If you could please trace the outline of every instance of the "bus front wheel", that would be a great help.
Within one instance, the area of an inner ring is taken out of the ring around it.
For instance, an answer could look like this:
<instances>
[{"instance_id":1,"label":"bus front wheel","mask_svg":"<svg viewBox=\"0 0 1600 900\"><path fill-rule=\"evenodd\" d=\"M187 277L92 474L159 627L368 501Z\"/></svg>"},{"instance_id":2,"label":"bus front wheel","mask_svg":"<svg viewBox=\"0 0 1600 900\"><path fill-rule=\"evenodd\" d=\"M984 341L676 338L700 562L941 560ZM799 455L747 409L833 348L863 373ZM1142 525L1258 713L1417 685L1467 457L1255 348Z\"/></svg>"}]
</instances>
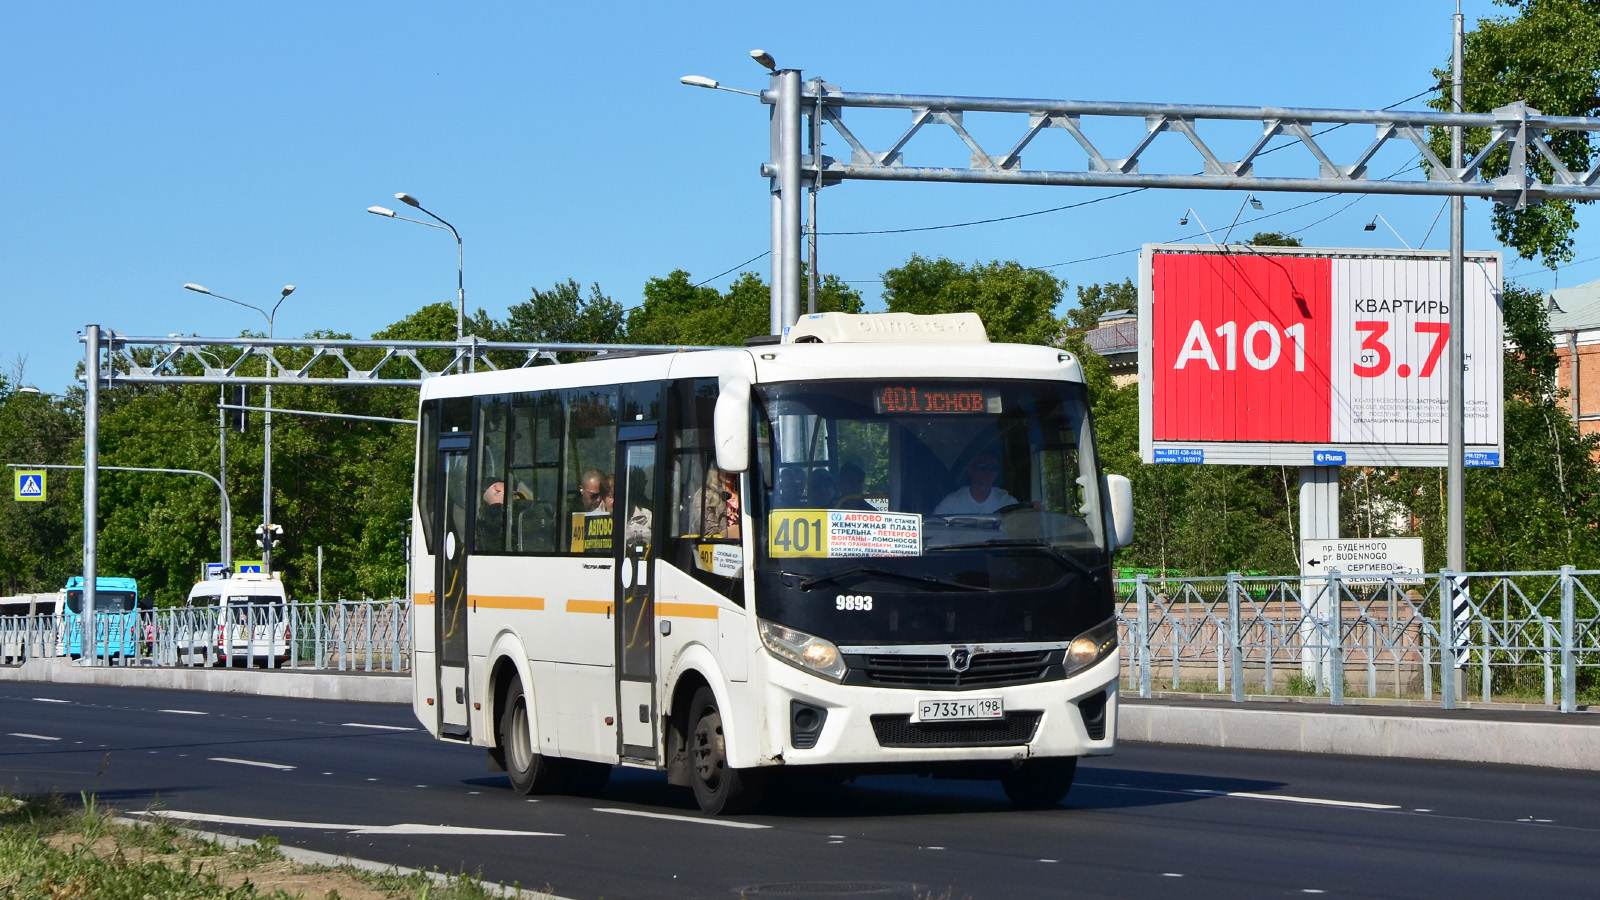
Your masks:
<instances>
[{"instance_id":1,"label":"bus front wheel","mask_svg":"<svg viewBox=\"0 0 1600 900\"><path fill-rule=\"evenodd\" d=\"M1001 777L1001 785L1008 798L1017 806L1027 809L1046 809L1055 807L1064 799L1073 784L1077 762L1077 757L1047 758L1027 760Z\"/></svg>"},{"instance_id":2,"label":"bus front wheel","mask_svg":"<svg viewBox=\"0 0 1600 900\"><path fill-rule=\"evenodd\" d=\"M513 787L519 794L550 793L558 789L559 781L553 760L535 752L532 744L528 705L520 681L512 681L501 713L498 740L504 759L505 769Z\"/></svg>"},{"instance_id":3,"label":"bus front wheel","mask_svg":"<svg viewBox=\"0 0 1600 900\"><path fill-rule=\"evenodd\" d=\"M736 769L728 764L723 723L714 695L709 687L700 687L693 696L689 718L690 723L689 748L692 787L697 804L709 815L737 814L754 808L760 799L763 773L747 769Z\"/></svg>"}]
</instances>

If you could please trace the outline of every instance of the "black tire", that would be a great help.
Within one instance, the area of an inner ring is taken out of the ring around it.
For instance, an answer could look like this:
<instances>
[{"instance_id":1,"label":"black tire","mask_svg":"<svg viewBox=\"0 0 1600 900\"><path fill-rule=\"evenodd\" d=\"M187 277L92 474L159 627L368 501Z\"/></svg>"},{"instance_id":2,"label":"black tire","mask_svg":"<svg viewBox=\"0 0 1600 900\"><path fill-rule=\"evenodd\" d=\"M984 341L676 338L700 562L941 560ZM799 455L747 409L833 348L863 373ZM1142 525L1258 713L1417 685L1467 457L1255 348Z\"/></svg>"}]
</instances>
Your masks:
<instances>
[{"instance_id":1,"label":"black tire","mask_svg":"<svg viewBox=\"0 0 1600 900\"><path fill-rule=\"evenodd\" d=\"M1069 791L1074 781L1077 762L1077 757L1028 760L1000 777L1001 785L1007 796L1018 807L1028 809L1048 809L1059 805Z\"/></svg>"},{"instance_id":2,"label":"black tire","mask_svg":"<svg viewBox=\"0 0 1600 900\"><path fill-rule=\"evenodd\" d=\"M513 788L520 794L544 794L558 791L561 785L555 761L534 752L527 703L520 680L512 680L501 713L497 737L505 768Z\"/></svg>"},{"instance_id":3,"label":"black tire","mask_svg":"<svg viewBox=\"0 0 1600 900\"><path fill-rule=\"evenodd\" d=\"M766 773L748 769L735 769L728 764L721 717L714 695L709 687L700 687L692 698L688 719L690 726L688 745L693 793L700 808L709 815L728 815L748 812L759 803Z\"/></svg>"}]
</instances>

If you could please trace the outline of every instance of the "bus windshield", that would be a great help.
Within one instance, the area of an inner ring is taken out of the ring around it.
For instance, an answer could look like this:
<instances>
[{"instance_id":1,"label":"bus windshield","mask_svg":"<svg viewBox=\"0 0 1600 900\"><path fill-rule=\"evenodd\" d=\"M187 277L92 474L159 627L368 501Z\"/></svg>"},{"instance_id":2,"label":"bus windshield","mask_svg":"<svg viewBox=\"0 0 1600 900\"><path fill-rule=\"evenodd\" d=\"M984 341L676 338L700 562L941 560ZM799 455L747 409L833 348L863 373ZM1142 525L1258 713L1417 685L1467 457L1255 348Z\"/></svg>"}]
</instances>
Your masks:
<instances>
[{"instance_id":1,"label":"bus windshield","mask_svg":"<svg viewBox=\"0 0 1600 900\"><path fill-rule=\"evenodd\" d=\"M1066 640L1110 615L1109 553L1084 387L1070 382L908 379L771 384L759 389L757 475L758 614L832 640L871 642Z\"/></svg>"},{"instance_id":2,"label":"bus windshield","mask_svg":"<svg viewBox=\"0 0 1600 900\"><path fill-rule=\"evenodd\" d=\"M96 593L96 611L101 614L124 613L135 610L136 594L132 592L100 589ZM71 613L81 615L83 611L83 592L80 588L67 591L67 606Z\"/></svg>"}]
</instances>

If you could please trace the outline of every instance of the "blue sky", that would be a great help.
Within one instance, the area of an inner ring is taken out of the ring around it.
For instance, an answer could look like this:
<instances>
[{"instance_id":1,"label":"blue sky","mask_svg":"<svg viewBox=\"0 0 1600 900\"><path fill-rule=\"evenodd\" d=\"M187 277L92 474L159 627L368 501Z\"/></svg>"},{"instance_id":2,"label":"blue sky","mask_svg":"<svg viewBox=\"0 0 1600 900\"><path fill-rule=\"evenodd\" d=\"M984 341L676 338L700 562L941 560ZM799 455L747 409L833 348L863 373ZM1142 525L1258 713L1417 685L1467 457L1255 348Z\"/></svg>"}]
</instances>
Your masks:
<instances>
[{"instance_id":1,"label":"blue sky","mask_svg":"<svg viewBox=\"0 0 1600 900\"><path fill-rule=\"evenodd\" d=\"M82 353L76 334L90 321L129 334L233 334L262 325L254 313L180 289L188 281L245 301L269 303L286 282L299 286L277 315L280 336L324 328L364 337L429 302L454 300L456 252L448 233L365 214L405 190L457 226L464 237L467 303L497 315L538 287L573 277L632 307L646 281L679 267L704 280L768 249L766 108L753 98L680 86L691 72L757 91L767 78L746 54L762 46L784 64L853 91L1332 107L1384 107L1430 87L1430 69L1448 59L1452 2L1350 0L1339 7L1257 0L1231 2L838 4L818 6L734 3L525 3L23 4L0 4L0 82L7 124L0 146L6 205L0 224L0 363L8 373L25 356L25 380L51 392L65 388ZM1155 191L995 225L896 235L827 236L825 232L896 229L1006 216L1079 202L1111 193L1092 189L848 182L820 194L821 268L852 282L877 306L880 274L915 253L1046 266L1073 286L1135 275L1136 254L1056 265L1199 235L1177 221L1190 206L1213 231L1223 231L1244 199L1235 193ZM1236 231L1291 230L1313 246L1395 246L1387 229L1361 230L1379 212L1415 246L1440 208L1438 199L1336 198L1289 210L1321 195L1264 195L1266 219ZM1564 286L1600 277L1591 225L1580 233L1576 264L1559 273ZM1485 202L1468 202L1468 249L1495 249ZM1023 160L1081 168L1083 154L1041 146ZM870 134L898 132L903 117L846 119ZM1548 288L1556 277L1524 262L1509 274ZM1016 125L968 123L1007 148ZM1503 11L1485 0L1469 0L1467 21ZM1426 246L1447 246L1443 218ZM929 147L960 150L941 134ZM766 259L747 267L768 276Z\"/></svg>"}]
</instances>

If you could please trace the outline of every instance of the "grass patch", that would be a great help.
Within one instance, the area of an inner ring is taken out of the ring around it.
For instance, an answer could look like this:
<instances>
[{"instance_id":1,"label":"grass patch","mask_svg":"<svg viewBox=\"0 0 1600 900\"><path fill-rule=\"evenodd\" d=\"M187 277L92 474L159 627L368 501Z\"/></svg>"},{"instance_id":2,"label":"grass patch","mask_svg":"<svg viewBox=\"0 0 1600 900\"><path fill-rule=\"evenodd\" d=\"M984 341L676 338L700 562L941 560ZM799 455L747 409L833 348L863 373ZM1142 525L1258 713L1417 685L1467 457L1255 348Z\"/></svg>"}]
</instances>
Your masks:
<instances>
[{"instance_id":1,"label":"grass patch","mask_svg":"<svg viewBox=\"0 0 1600 900\"><path fill-rule=\"evenodd\" d=\"M197 838L169 820L157 818L136 826L117 823L117 812L102 807L91 793L72 801L56 795L19 800L0 794L0 900L167 900L377 900L486 900L501 894L483 886L477 877L455 876L440 883L421 873L371 872L350 867L309 866L290 862L279 852L277 839L267 835L251 845L233 847Z\"/></svg>"}]
</instances>

